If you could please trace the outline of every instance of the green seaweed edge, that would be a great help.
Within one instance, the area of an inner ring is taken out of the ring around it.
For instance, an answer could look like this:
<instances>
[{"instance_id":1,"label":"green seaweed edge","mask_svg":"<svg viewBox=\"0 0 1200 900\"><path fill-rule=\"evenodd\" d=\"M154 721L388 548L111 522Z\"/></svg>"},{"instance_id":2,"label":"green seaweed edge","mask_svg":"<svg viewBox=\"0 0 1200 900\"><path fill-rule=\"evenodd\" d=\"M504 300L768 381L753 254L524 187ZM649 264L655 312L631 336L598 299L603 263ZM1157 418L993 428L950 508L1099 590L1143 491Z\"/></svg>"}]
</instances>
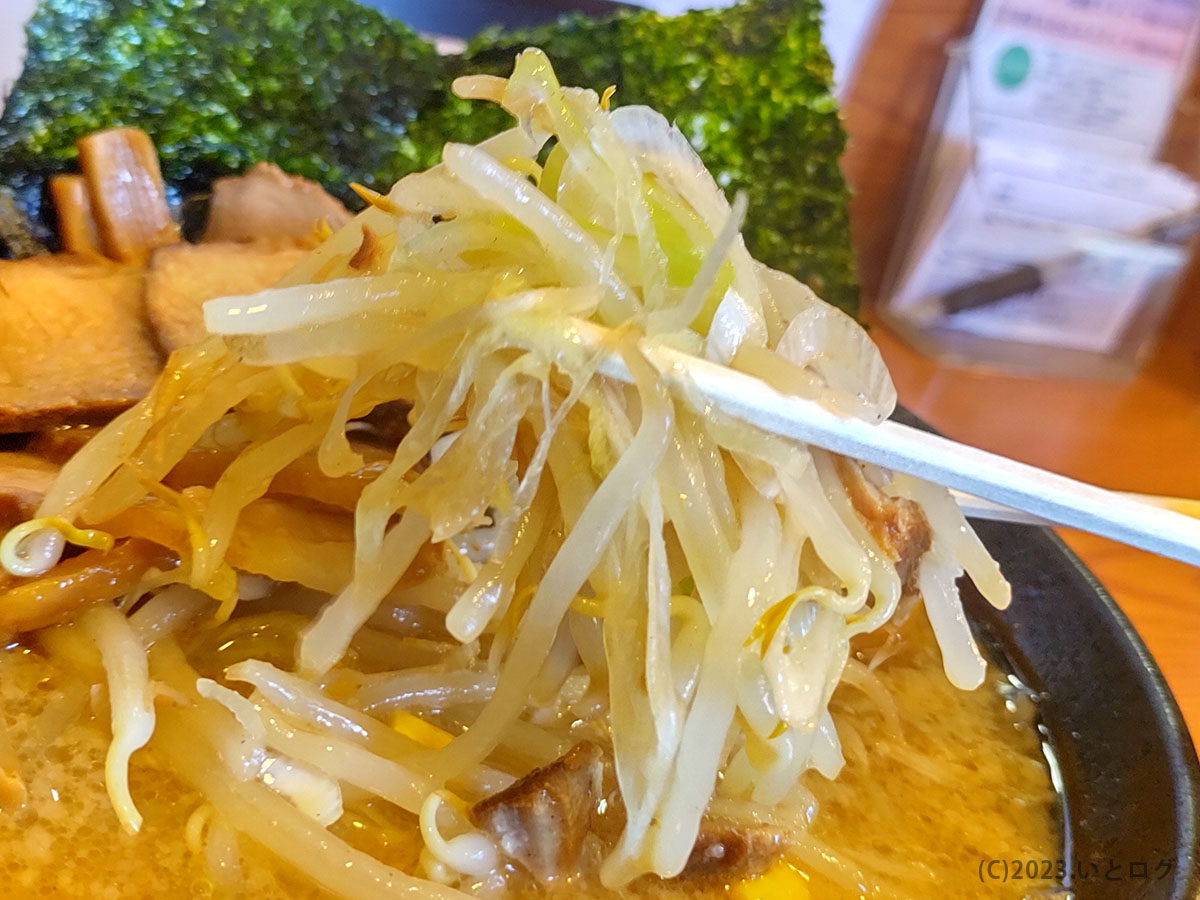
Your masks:
<instances>
[{"instance_id":1,"label":"green seaweed edge","mask_svg":"<svg viewBox=\"0 0 1200 900\"><path fill-rule=\"evenodd\" d=\"M661 110L689 138L726 192L747 191L751 207L744 234L751 252L763 262L800 277L831 302L854 313L858 295L847 208L848 191L838 163L846 140L830 88L832 68L820 37L820 0L748 0L727 9L695 11L668 18L649 11L625 11L602 21L574 15L524 31L485 30L458 56L446 57L400 22L348 0L43 0L28 26L28 60L0 121L0 178L38 219L47 176L73 168L76 138L103 127L138 126L151 134L160 150L165 179L180 194L202 189L213 179L267 158L352 202L351 180L384 189L398 178L436 163L445 140L476 141L508 123L501 109L452 97L448 86L456 75L480 72L508 74L515 54L528 45L546 49L564 83L617 88L613 105L643 103Z\"/></svg>"}]
</instances>

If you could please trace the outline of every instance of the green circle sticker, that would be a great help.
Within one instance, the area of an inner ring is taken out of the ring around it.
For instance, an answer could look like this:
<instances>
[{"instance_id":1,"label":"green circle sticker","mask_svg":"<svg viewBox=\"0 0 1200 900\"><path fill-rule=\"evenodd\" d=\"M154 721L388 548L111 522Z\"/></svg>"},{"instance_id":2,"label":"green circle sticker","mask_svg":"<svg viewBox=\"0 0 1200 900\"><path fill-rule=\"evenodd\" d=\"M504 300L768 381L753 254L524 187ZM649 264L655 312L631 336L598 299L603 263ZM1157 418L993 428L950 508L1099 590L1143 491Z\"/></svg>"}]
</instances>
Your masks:
<instances>
[{"instance_id":1,"label":"green circle sticker","mask_svg":"<svg viewBox=\"0 0 1200 900\"><path fill-rule=\"evenodd\" d=\"M1021 45L1012 45L1003 51L999 56L994 73L996 82L1000 87L1006 90L1012 90L1018 87L1028 76L1031 66L1031 56L1027 48Z\"/></svg>"}]
</instances>

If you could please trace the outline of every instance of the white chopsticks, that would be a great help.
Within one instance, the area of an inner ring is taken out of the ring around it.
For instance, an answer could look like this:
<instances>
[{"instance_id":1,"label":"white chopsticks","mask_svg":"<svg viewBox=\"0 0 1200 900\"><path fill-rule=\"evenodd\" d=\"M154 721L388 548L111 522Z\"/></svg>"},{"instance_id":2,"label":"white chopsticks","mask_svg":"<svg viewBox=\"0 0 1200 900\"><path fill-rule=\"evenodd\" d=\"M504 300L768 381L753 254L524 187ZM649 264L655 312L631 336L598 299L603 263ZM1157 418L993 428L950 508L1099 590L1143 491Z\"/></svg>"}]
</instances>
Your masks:
<instances>
[{"instance_id":1,"label":"white chopsticks","mask_svg":"<svg viewBox=\"0 0 1200 900\"><path fill-rule=\"evenodd\" d=\"M962 511L968 518L1024 524L1043 525L1056 524L1049 520L1031 513L1007 507L989 500L952 490L951 493ZM1119 492L1119 496L1125 497L1134 501L1183 514L1193 518L1200 518L1200 501L1177 497L1128 492Z\"/></svg>"},{"instance_id":2,"label":"white chopsticks","mask_svg":"<svg viewBox=\"0 0 1200 900\"><path fill-rule=\"evenodd\" d=\"M843 418L806 399L782 394L756 377L644 340L641 348L670 386L691 389L724 413L768 431L927 480L1052 523L1078 528L1194 565L1200 565L1200 520L890 421L873 425L860 420ZM612 346L608 329L580 319L573 323L580 343L598 350ZM608 352L598 368L608 376L630 382L630 373L617 352Z\"/></svg>"}]
</instances>

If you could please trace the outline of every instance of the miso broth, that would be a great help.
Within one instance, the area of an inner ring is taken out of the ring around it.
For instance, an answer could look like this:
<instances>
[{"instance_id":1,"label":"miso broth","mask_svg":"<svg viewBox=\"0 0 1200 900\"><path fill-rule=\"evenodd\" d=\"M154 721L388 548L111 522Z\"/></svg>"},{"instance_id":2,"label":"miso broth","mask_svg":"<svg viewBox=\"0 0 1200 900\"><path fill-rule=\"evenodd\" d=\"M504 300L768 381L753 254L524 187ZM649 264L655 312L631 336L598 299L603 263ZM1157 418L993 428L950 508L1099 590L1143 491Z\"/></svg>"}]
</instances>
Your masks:
<instances>
[{"instance_id":1,"label":"miso broth","mask_svg":"<svg viewBox=\"0 0 1200 900\"><path fill-rule=\"evenodd\" d=\"M846 767L833 783L810 771L805 780L817 803L812 837L885 891L878 896L955 898L1048 896L1056 886L1048 882L980 882L981 859L1053 859L1061 855L1061 817L1036 726L1036 703L993 665L984 686L973 692L960 691L947 682L936 645L922 615L910 623L898 650L874 670L895 705L902 736L897 738L879 700L849 683L841 684L832 705L846 755ZM245 835L236 839L236 849L195 837L206 823L194 819L201 796L155 763L154 744L134 756L131 790L146 821L136 837L121 830L105 792L103 773L109 734L103 692L60 670L36 650L16 646L0 655L0 686L6 730L28 793L26 802L0 812L0 865L5 895L124 900L147 898L320 898L332 896L277 862ZM414 871L421 842L413 817L378 801L360 802L348 794L345 814L330 829L344 840L402 871ZM765 898L752 876L727 883L719 879L667 885L644 877L622 897ZM834 882L793 856L788 860L813 898L848 900L866 895L851 884ZM550 895L598 898L613 894L575 882L549 890ZM518 875L510 883L519 894L539 894Z\"/></svg>"}]
</instances>

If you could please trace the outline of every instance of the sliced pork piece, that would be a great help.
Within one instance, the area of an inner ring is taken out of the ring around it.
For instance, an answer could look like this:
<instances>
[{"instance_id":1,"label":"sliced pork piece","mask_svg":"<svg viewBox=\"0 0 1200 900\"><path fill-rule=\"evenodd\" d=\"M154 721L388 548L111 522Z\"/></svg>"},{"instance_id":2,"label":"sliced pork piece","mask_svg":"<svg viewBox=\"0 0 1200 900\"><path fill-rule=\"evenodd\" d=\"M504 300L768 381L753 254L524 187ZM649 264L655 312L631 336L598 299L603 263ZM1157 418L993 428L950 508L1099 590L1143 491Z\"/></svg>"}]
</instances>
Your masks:
<instances>
[{"instance_id":1,"label":"sliced pork piece","mask_svg":"<svg viewBox=\"0 0 1200 900\"><path fill-rule=\"evenodd\" d=\"M30 453L9 452L0 454L0 533L33 517L45 494L59 471L59 467Z\"/></svg>"},{"instance_id":2,"label":"sliced pork piece","mask_svg":"<svg viewBox=\"0 0 1200 900\"><path fill-rule=\"evenodd\" d=\"M95 436L106 423L102 420L94 423L77 422L52 426L41 430L31 435L24 449L28 453L55 464L62 465Z\"/></svg>"},{"instance_id":3,"label":"sliced pork piece","mask_svg":"<svg viewBox=\"0 0 1200 900\"><path fill-rule=\"evenodd\" d=\"M262 161L243 175L220 178L214 182L206 229L202 238L203 242L247 242L259 240L300 241L315 245L317 228L323 222L335 230L351 219L351 213L319 185L301 177L289 175L273 164Z\"/></svg>"},{"instance_id":4,"label":"sliced pork piece","mask_svg":"<svg viewBox=\"0 0 1200 900\"><path fill-rule=\"evenodd\" d=\"M91 134L79 140L77 144L82 172L87 184L91 207L105 255L117 261L142 261L153 248L179 241L180 232L169 211L155 147L147 135L138 129L112 129Z\"/></svg>"},{"instance_id":5,"label":"sliced pork piece","mask_svg":"<svg viewBox=\"0 0 1200 900\"><path fill-rule=\"evenodd\" d=\"M162 359L145 320L142 302L143 268L62 254L15 261L0 261L0 432L29 431L66 420L92 418L118 411L145 395L158 375Z\"/></svg>"},{"instance_id":6,"label":"sliced pork piece","mask_svg":"<svg viewBox=\"0 0 1200 900\"><path fill-rule=\"evenodd\" d=\"M784 842L779 830L765 825L743 825L707 818L702 820L699 835L687 862L678 878L702 880L718 877L723 879L732 876L762 872L779 858L784 848Z\"/></svg>"},{"instance_id":7,"label":"sliced pork piece","mask_svg":"<svg viewBox=\"0 0 1200 900\"><path fill-rule=\"evenodd\" d=\"M512 786L476 804L472 811L472 820L496 839L501 849L543 884L576 873L585 838L592 833L608 846L616 842L624 825L624 811L614 785L610 759L595 743L583 741L554 763L530 773ZM692 854L676 881L708 880L762 872L780 857L786 843L779 830L765 825L745 825L704 817Z\"/></svg>"},{"instance_id":8,"label":"sliced pork piece","mask_svg":"<svg viewBox=\"0 0 1200 900\"><path fill-rule=\"evenodd\" d=\"M253 293L271 286L305 256L308 251L296 246L226 243L180 244L158 249L152 256L146 280L146 311L161 345L169 352L196 342L205 336L202 308L204 302L219 297Z\"/></svg>"},{"instance_id":9,"label":"sliced pork piece","mask_svg":"<svg viewBox=\"0 0 1200 900\"><path fill-rule=\"evenodd\" d=\"M562 758L545 767L535 770L510 787L476 804L471 816L477 825L494 836L503 851L529 871L539 882L546 883L561 875L574 871L597 804L601 796L604 759L602 749L586 740L575 746Z\"/></svg>"},{"instance_id":10,"label":"sliced pork piece","mask_svg":"<svg viewBox=\"0 0 1200 900\"><path fill-rule=\"evenodd\" d=\"M838 474L861 521L895 564L906 594L915 591L915 579L920 559L929 548L932 540L932 530L920 506L911 500L888 496L867 478L860 464L844 457L836 457Z\"/></svg>"}]
</instances>

